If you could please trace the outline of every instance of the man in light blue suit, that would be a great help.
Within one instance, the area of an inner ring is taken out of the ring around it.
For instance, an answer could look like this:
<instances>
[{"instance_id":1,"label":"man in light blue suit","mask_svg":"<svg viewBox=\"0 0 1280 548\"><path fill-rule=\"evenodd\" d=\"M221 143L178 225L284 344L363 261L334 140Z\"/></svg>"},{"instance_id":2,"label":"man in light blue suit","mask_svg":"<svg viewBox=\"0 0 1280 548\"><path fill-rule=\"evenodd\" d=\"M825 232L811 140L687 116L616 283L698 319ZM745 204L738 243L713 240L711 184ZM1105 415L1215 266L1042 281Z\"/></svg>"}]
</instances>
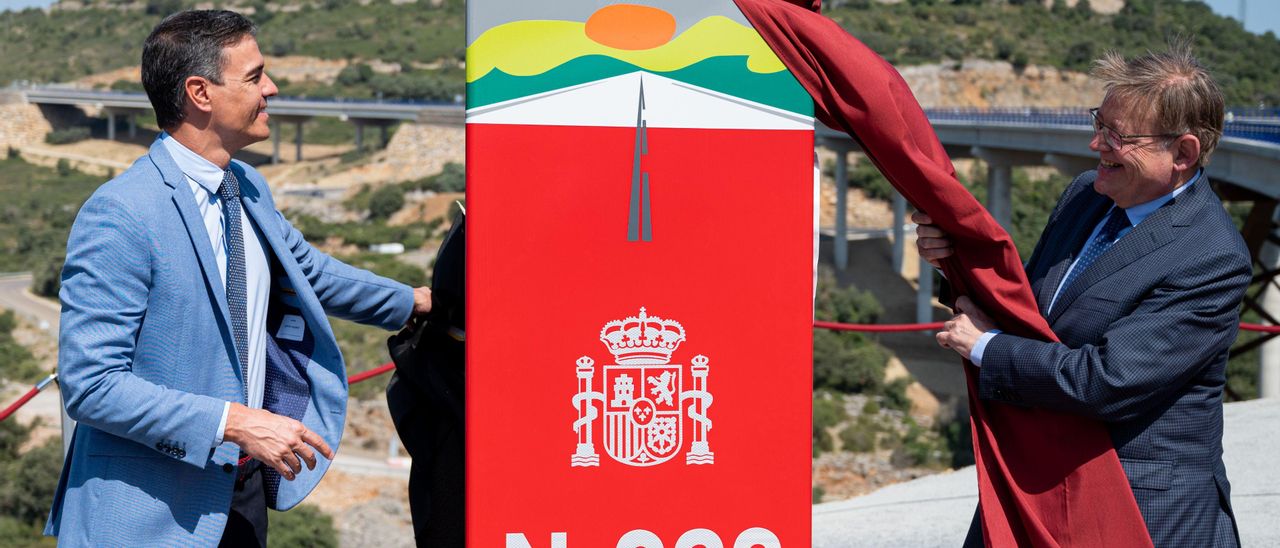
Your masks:
<instances>
[{"instance_id":1,"label":"man in light blue suit","mask_svg":"<svg viewBox=\"0 0 1280 548\"><path fill-rule=\"evenodd\" d=\"M212 545L266 545L266 507L285 510L299 503L318 483L338 446L345 421L347 386L344 363L325 315L393 329L430 310L430 293L348 266L312 248L276 209L266 182L254 169L230 156L269 135L265 105L278 90L266 74L251 22L228 11L187 11L165 18L146 40L142 61L143 82L164 133L126 172L101 187L83 206L72 229L62 276L59 372L67 413L78 421L45 532L75 546Z\"/></svg>"}]
</instances>

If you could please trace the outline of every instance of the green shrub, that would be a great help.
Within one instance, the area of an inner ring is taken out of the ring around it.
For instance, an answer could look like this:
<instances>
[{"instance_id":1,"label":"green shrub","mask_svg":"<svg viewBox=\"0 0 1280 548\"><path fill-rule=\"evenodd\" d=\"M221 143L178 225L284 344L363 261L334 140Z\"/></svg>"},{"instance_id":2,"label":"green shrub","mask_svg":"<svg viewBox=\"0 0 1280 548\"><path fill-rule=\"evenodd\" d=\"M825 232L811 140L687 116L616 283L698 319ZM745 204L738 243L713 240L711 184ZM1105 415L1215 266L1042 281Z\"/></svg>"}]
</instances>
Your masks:
<instances>
[{"instance_id":1,"label":"green shrub","mask_svg":"<svg viewBox=\"0 0 1280 548\"><path fill-rule=\"evenodd\" d=\"M45 136L45 142L49 144L67 144L81 141L90 138L90 128L81 126L77 126L66 128L53 130Z\"/></svg>"},{"instance_id":2,"label":"green shrub","mask_svg":"<svg viewBox=\"0 0 1280 548\"><path fill-rule=\"evenodd\" d=\"M891 382L885 383L881 392L881 399L884 407L900 411L906 413L910 411L911 406L911 402L906 393L906 389L913 381L909 376L895 379Z\"/></svg>"},{"instance_id":3,"label":"green shrub","mask_svg":"<svg viewBox=\"0 0 1280 548\"><path fill-rule=\"evenodd\" d=\"M339 544L337 531L334 527L332 517L324 513L318 508L309 504L303 504L285 512L270 511L269 516L269 525L268 546L284 548L302 547L313 548L337 548Z\"/></svg>"},{"instance_id":4,"label":"green shrub","mask_svg":"<svg viewBox=\"0 0 1280 548\"><path fill-rule=\"evenodd\" d=\"M937 432L931 431L920 426L913 420L907 418L908 427L898 446L893 452L891 459L895 466L902 467L915 467L944 468L951 465L952 457L946 442Z\"/></svg>"},{"instance_id":5,"label":"green shrub","mask_svg":"<svg viewBox=\"0 0 1280 548\"><path fill-rule=\"evenodd\" d=\"M20 156L20 151L16 148L12 146L8 146L7 149L6 159L18 159Z\"/></svg>"},{"instance_id":6,"label":"green shrub","mask_svg":"<svg viewBox=\"0 0 1280 548\"><path fill-rule=\"evenodd\" d=\"M962 416L940 424L939 432L944 441L951 458L950 466L956 469L971 465L975 463L969 418Z\"/></svg>"},{"instance_id":7,"label":"green shrub","mask_svg":"<svg viewBox=\"0 0 1280 548\"><path fill-rule=\"evenodd\" d=\"M145 92L145 89L140 81L130 80L117 80L109 86L111 90L115 91L140 93L141 92Z\"/></svg>"},{"instance_id":8,"label":"green shrub","mask_svg":"<svg viewBox=\"0 0 1280 548\"><path fill-rule=\"evenodd\" d=\"M33 277L31 289L34 294L48 298L57 298L60 290L60 283L61 273L65 260L65 255L57 255L49 258L40 267L33 271Z\"/></svg>"},{"instance_id":9,"label":"green shrub","mask_svg":"<svg viewBox=\"0 0 1280 548\"><path fill-rule=\"evenodd\" d=\"M839 332L828 330L815 330L814 335L814 371L813 375L815 388L825 388L850 393L868 392L877 393L883 384L884 371L889 356L887 350L858 333Z\"/></svg>"},{"instance_id":10,"label":"green shrub","mask_svg":"<svg viewBox=\"0 0 1280 548\"><path fill-rule=\"evenodd\" d=\"M384 185L371 193L369 200L369 218L372 220L385 220L398 211L404 206L405 202L403 191L396 185Z\"/></svg>"},{"instance_id":11,"label":"green shrub","mask_svg":"<svg viewBox=\"0 0 1280 548\"><path fill-rule=\"evenodd\" d=\"M73 171L69 161L65 158L57 160L55 168L56 173L60 176L65 177L71 175Z\"/></svg>"},{"instance_id":12,"label":"green shrub","mask_svg":"<svg viewBox=\"0 0 1280 548\"><path fill-rule=\"evenodd\" d=\"M0 378L22 383L31 383L41 378L43 374L35 358L28 349L20 344L13 338L12 331L16 328L18 323L15 314L10 310L4 310L0 315Z\"/></svg>"},{"instance_id":13,"label":"green shrub","mask_svg":"<svg viewBox=\"0 0 1280 548\"><path fill-rule=\"evenodd\" d=\"M19 449L27 444L34 425L23 425L13 418L0 422L0 517L0 542L7 546L52 546L52 539L46 540L40 536L52 502L62 463L62 446L60 438L54 437L22 454Z\"/></svg>"},{"instance_id":14,"label":"green shrub","mask_svg":"<svg viewBox=\"0 0 1280 548\"><path fill-rule=\"evenodd\" d=\"M830 389L848 393L865 392L878 392L883 383L884 372L889 356L888 351L863 333L827 330L815 330L814 335L814 387ZM873 294L852 287L840 288L829 268L820 272L815 307L816 317L844 323L874 323L883 311Z\"/></svg>"},{"instance_id":15,"label":"green shrub","mask_svg":"<svg viewBox=\"0 0 1280 548\"><path fill-rule=\"evenodd\" d=\"M407 191L460 192L465 191L465 165L454 162L449 162L444 165L441 172L422 179L402 183L402 187Z\"/></svg>"},{"instance_id":16,"label":"green shrub","mask_svg":"<svg viewBox=\"0 0 1280 548\"><path fill-rule=\"evenodd\" d=\"M876 451L877 441L882 429L869 415L860 415L857 419L846 425L839 433L843 450L858 453L866 453Z\"/></svg>"},{"instance_id":17,"label":"green shrub","mask_svg":"<svg viewBox=\"0 0 1280 548\"><path fill-rule=\"evenodd\" d=\"M833 440L829 432L830 429L847 420L848 415L843 406L843 396L827 391L816 391L813 398L813 418L812 422L813 438L813 455L815 456L833 449Z\"/></svg>"},{"instance_id":18,"label":"green shrub","mask_svg":"<svg viewBox=\"0 0 1280 548\"><path fill-rule=\"evenodd\" d=\"M812 504L817 504L821 503L823 498L825 494L825 490L821 486L815 485L812 488Z\"/></svg>"}]
</instances>

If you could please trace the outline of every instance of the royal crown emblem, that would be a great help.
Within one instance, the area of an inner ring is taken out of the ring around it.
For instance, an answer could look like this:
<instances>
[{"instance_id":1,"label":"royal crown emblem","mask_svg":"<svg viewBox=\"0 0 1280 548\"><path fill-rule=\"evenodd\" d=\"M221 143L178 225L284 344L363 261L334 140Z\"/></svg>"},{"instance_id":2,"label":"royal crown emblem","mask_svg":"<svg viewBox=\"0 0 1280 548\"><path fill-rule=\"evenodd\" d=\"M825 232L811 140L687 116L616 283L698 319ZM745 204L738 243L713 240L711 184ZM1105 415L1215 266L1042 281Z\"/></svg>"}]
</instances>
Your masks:
<instances>
[{"instance_id":1,"label":"royal crown emblem","mask_svg":"<svg viewBox=\"0 0 1280 548\"><path fill-rule=\"evenodd\" d=\"M683 390L684 365L670 363L672 356L686 338L684 327L676 321L648 315L642 306L639 316L606 322L600 334L600 339L612 355L615 363L604 366L601 388L608 393L594 391L595 362L590 356L581 356L576 362L578 392L572 401L579 414L573 426L578 438L576 450L571 459L571 467L599 466L599 458L593 439L596 428L594 424L603 408L603 438L607 454L617 462L631 466L644 467L660 464L677 455L682 447L686 415L693 424L693 440L685 456L686 465L714 464L714 453L710 451L706 435L713 424L706 414L713 398L706 388L710 361L704 354L692 357L690 371L694 384L691 390Z\"/></svg>"}]
</instances>

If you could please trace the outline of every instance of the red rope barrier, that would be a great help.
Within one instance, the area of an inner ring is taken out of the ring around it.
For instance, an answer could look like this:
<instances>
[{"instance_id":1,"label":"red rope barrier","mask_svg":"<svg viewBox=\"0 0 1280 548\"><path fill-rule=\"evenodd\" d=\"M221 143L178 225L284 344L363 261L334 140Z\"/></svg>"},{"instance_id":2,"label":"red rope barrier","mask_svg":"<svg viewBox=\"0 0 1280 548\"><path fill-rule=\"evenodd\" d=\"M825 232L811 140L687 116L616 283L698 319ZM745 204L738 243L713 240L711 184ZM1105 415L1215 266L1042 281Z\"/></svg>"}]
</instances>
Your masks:
<instances>
[{"instance_id":1,"label":"red rope barrier","mask_svg":"<svg viewBox=\"0 0 1280 548\"><path fill-rule=\"evenodd\" d=\"M944 322L908 324L851 324L823 321L814 321L814 328L848 331L881 333L940 330ZM48 384L56 378L56 373L43 380L12 404L0 412L0 421L5 420L35 396ZM383 374L392 371L395 367L394 363L387 363L374 369L353 375L349 379L349 384L353 385ZM1240 330L1268 333L1280 333L1280 325L1264 325L1248 323L1240 323Z\"/></svg>"},{"instance_id":2,"label":"red rope barrier","mask_svg":"<svg viewBox=\"0 0 1280 548\"><path fill-rule=\"evenodd\" d=\"M822 321L814 321L814 327L842 331L875 332L898 332L921 331L928 331L942 329L943 322L912 324L850 324Z\"/></svg>"},{"instance_id":3,"label":"red rope barrier","mask_svg":"<svg viewBox=\"0 0 1280 548\"><path fill-rule=\"evenodd\" d=\"M1280 333L1280 325L1266 325L1246 323L1241 322L1240 327L1241 330L1258 332L1269 333Z\"/></svg>"},{"instance_id":4,"label":"red rope barrier","mask_svg":"<svg viewBox=\"0 0 1280 548\"><path fill-rule=\"evenodd\" d=\"M57 377L55 372L39 382L35 385L19 399L2 411L0 411L0 422L7 419L36 395L46 386Z\"/></svg>"},{"instance_id":5,"label":"red rope barrier","mask_svg":"<svg viewBox=\"0 0 1280 548\"><path fill-rule=\"evenodd\" d=\"M353 375L349 378L349 384L356 384L371 378L388 372L394 369L395 367L394 363L387 363L377 368L357 374Z\"/></svg>"}]
</instances>

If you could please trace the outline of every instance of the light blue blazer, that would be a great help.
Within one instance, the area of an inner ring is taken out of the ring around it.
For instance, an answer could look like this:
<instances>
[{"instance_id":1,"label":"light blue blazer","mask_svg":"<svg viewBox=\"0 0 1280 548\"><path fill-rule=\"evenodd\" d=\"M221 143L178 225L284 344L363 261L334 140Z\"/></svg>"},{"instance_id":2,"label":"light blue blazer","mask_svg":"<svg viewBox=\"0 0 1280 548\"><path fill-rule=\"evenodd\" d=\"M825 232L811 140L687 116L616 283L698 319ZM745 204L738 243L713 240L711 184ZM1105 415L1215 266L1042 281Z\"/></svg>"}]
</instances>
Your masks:
<instances>
[{"instance_id":1,"label":"light blue blazer","mask_svg":"<svg viewBox=\"0 0 1280 548\"><path fill-rule=\"evenodd\" d=\"M228 442L212 449L225 401L244 402L244 389L229 320L225 290L204 225L187 181L159 140L126 171L97 190L82 207L71 230L62 277L59 381L67 413L78 422L44 533L59 536L60 546L217 545L226 524L239 448ZM342 263L312 248L276 209L265 179L245 163L233 161L231 168L241 182L242 202L248 218L261 232L272 269L272 289L268 315L267 380L274 388L263 407L299 419L337 451L344 426L348 391L344 362L325 315L393 329L407 321L414 303L411 287ZM330 463L317 453L318 467L285 482L272 470L264 476L269 506L284 510L298 504L318 483ZM277 338L285 315L301 315L306 331Z\"/></svg>"}]
</instances>

